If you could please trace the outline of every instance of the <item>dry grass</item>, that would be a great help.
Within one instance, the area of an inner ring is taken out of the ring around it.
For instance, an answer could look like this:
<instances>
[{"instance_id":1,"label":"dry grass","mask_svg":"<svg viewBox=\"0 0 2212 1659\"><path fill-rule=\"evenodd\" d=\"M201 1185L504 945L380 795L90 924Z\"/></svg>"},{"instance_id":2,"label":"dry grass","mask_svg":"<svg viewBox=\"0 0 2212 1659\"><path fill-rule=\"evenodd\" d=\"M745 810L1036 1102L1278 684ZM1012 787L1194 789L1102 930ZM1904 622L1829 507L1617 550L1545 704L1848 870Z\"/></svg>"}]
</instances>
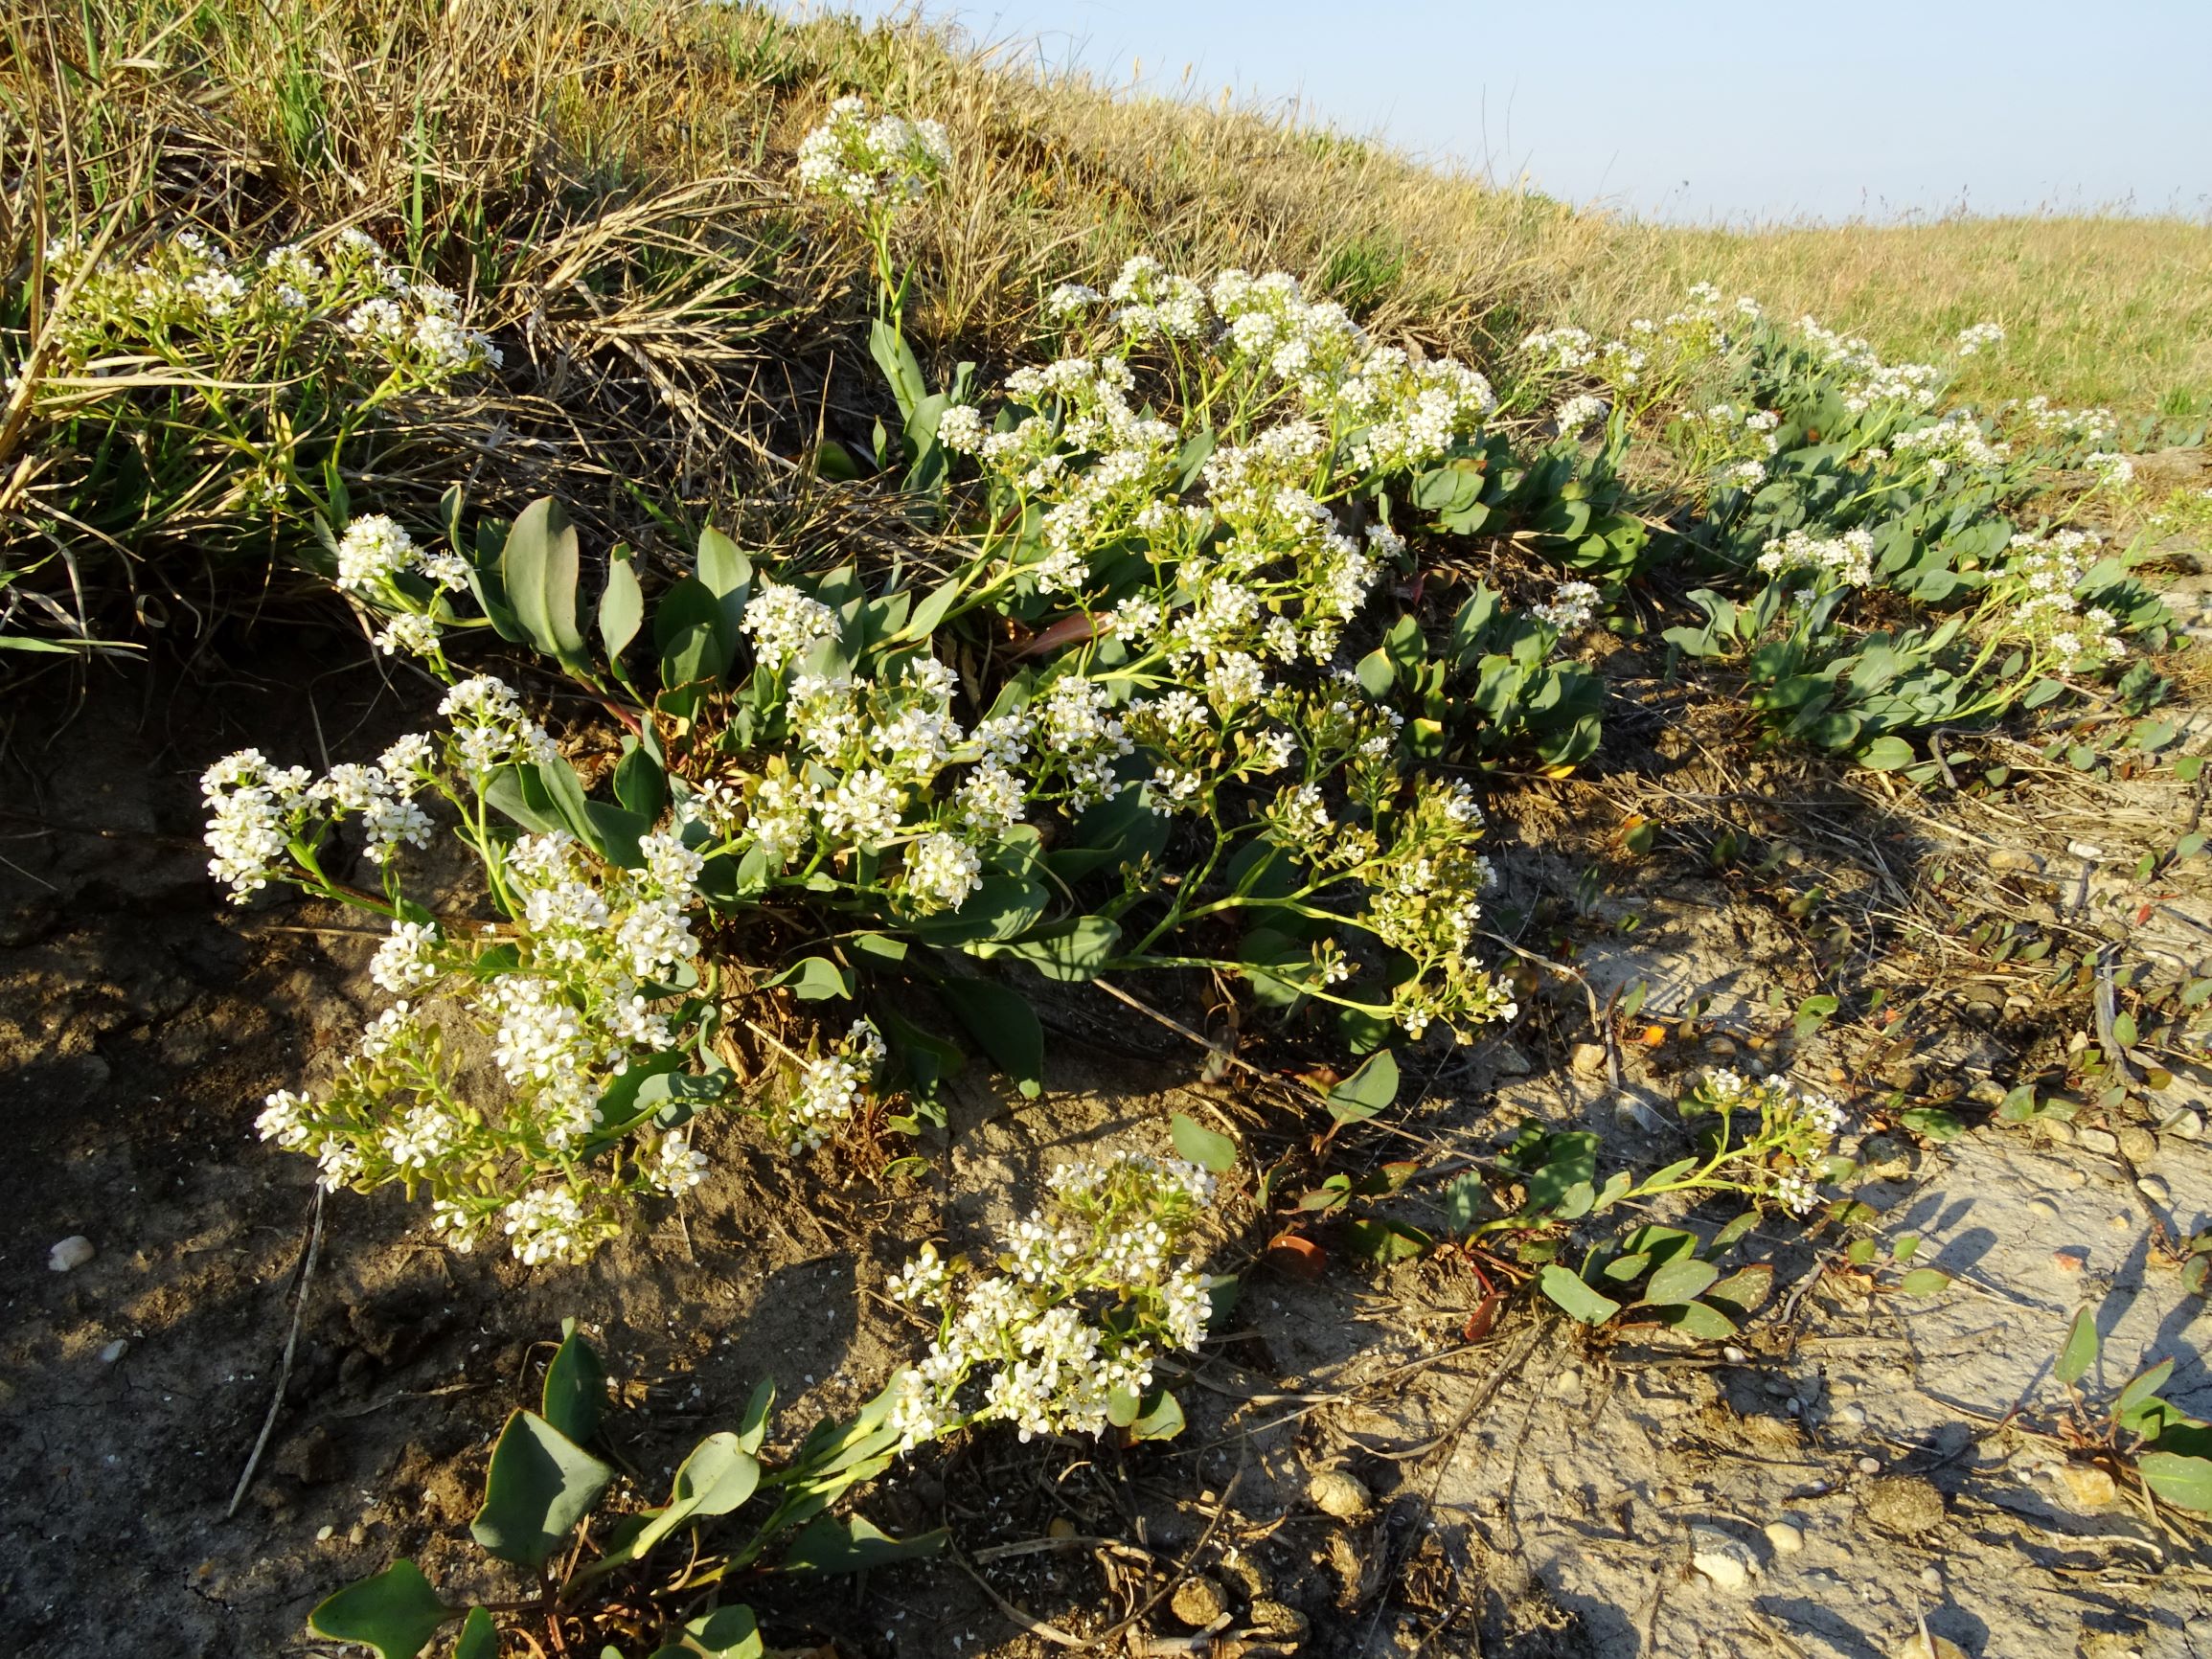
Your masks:
<instances>
[{"instance_id":1,"label":"dry grass","mask_svg":"<svg viewBox=\"0 0 2212 1659\"><path fill-rule=\"evenodd\" d=\"M1511 344L1530 328L1574 317L1600 328L1670 307L1684 282L1702 277L1870 335L1887 353L1926 354L1965 324L1995 315L2013 332L2005 353L1971 363L1970 396L2028 395L2196 416L2212 406L2212 228L2171 221L2035 219L1738 234L1630 226L1250 110L1115 95L1081 79L1050 78L911 26L789 21L763 8L619 0L29 0L0 30L0 263L11 269L0 317L23 351L36 326L33 248L53 222L117 226L118 243L190 222L249 246L351 222L365 225L455 288L519 351L489 395L410 411L407 443L376 456L375 489L390 510L422 511L458 475L488 504L558 489L610 539L716 513L769 545L798 552L852 518L902 511L848 489L829 504L794 464L821 428L863 434L880 410L863 354L862 260L834 220L791 198L783 181L795 141L842 92L946 121L961 157L953 178L908 229L923 280L914 332L942 368L966 355L997 369L1034 347L1037 296L1060 279L1099 280L1138 250L1188 270L1288 267L1371 324L1511 375ZM41 535L12 514L0 541Z\"/></svg>"},{"instance_id":2,"label":"dry grass","mask_svg":"<svg viewBox=\"0 0 2212 1659\"><path fill-rule=\"evenodd\" d=\"M2212 412L2212 224L2170 218L2041 216L1955 220L1905 226L1786 227L1746 232L1620 227L1614 284L1593 283L1594 307L1615 316L1665 306L1683 282L1708 277L1731 292L1751 292L1785 316L1808 312L1865 335L1887 356L1915 360L1941 355L1958 330L1988 318L2002 323L2010 336L2001 352L1969 360L1961 383L1969 398L1994 399L2041 392L2066 405L2105 404L2126 414L2161 413L2199 420Z\"/></svg>"}]
</instances>

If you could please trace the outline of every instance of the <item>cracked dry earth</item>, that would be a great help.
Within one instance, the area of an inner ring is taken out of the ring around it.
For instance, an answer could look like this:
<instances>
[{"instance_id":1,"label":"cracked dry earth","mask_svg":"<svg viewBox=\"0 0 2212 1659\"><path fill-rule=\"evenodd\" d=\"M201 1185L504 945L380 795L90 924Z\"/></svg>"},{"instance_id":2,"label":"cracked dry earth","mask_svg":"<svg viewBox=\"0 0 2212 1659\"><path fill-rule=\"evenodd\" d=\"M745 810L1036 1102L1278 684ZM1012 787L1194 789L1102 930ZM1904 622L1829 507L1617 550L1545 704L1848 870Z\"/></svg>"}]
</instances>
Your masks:
<instances>
[{"instance_id":1,"label":"cracked dry earth","mask_svg":"<svg viewBox=\"0 0 2212 1659\"><path fill-rule=\"evenodd\" d=\"M1477 1277L1451 1255L1371 1269L1335 1249L1311 1280L1268 1264L1250 1168L1311 1147L1173 1035L1079 1000L1058 1007L1047 1096L1024 1102L971 1071L958 1079L925 1175L878 1186L830 1168L797 1170L730 1120L706 1141L718 1175L680 1210L574 1272L540 1274L433 1248L398 1194L331 1198L268 1448L233 1513L233 1492L268 1415L314 1213L308 1165L251 1139L260 1096L314 1078L364 1018L368 943L349 918L298 902L221 906L203 876L194 780L209 760L244 742L309 761L382 743L421 701L350 669L334 640L220 686L156 670L94 670L88 693L23 712L12 731L0 879L0 1467L11 1518L0 1580L0 1655L309 1653L305 1614L328 1591L408 1553L451 1592L498 1593L464 1539L490 1440L565 1315L593 1331L619 1384L613 1449L645 1489L767 1375L779 1384L778 1442L870 1395L920 1339L873 1287L924 1237L972 1247L1076 1148L1162 1147L1173 1111L1240 1132L1254 1162L1231 1184L1211 1264L1245 1276L1229 1326L1177 1386L1190 1426L1174 1443L1129 1449L984 1435L913 1458L862 1503L892 1533L948 1525L955 1554L815 1590L764 1580L749 1590L778 1648L855 1659L1098 1652L1625 1659L1733 1654L1896 1659L1921 1628L1970 1655L2180 1659L2212 1652L2212 1574L2202 1534L2149 1513L2067 1452L2050 1362L2075 1311L2091 1307L2105 1337L2099 1398L2154 1356L2177 1361L2168 1398L2212 1416L2205 1302L2183 1293L2167 1241L2212 1222L2207 1078L2181 1065L2158 1108L2051 1128L1979 1126L1939 1147L1890 1131L1864 1149L1879 1236L1917 1233L1953 1287L1926 1300L1869 1294L1796 1224L1769 1223L1743 1246L1786 1286L1730 1346L1591 1338L1524 1300L1484 1330ZM1607 1169L1676 1156L1667 1083L1684 1068L1787 1030L1766 992L1791 973L1796 938L1721 883L1679 871L1625 932L1603 901L1579 920L1578 959L1599 999L1641 979L1653 1015L1704 1004L1696 1037L1590 1064L1581 987L1543 986L1524 1024L1465 1051L1425 1051L1402 1106L1336 1149L1337 1169L1416 1156L1433 1170L1494 1156L1524 1123L1597 1130ZM2064 903L2130 910L2122 822L2105 864L2076 874L2058 832L2019 853ZM1506 828L1498 850L1506 893L1524 906L1575 881L1552 836ZM2012 1072L2000 1031L1965 1024L1919 1059L1974 1088ZM2212 905L2167 891L2179 921L2137 945L2202 973ZM1847 1034L1824 1034L1792 1058L1813 1076L1842 1070L1860 1107L1879 1096ZM2172 839L2178 803L2145 797L2141 839ZM48 1268L51 1246L80 1234L95 1253L68 1273Z\"/></svg>"}]
</instances>

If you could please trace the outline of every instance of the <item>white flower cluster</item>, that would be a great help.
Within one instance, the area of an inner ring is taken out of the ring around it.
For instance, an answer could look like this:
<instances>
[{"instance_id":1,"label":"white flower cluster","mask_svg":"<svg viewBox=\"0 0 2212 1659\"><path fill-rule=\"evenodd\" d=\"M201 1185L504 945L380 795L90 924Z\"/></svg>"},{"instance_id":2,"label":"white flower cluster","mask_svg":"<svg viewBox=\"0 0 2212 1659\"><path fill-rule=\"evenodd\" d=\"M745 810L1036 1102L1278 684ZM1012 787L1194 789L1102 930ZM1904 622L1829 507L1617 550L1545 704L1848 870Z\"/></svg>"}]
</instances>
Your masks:
<instances>
[{"instance_id":1,"label":"white flower cluster","mask_svg":"<svg viewBox=\"0 0 2212 1659\"><path fill-rule=\"evenodd\" d=\"M1531 606L1531 614L1562 633L1573 632L1586 625L1596 614L1602 597L1599 589L1588 581L1573 580L1557 585L1551 601Z\"/></svg>"},{"instance_id":2,"label":"white flower cluster","mask_svg":"<svg viewBox=\"0 0 2212 1659\"><path fill-rule=\"evenodd\" d=\"M2094 451L2084 457L2084 466L2093 476L2098 487L2111 489L2123 488L2132 483L2134 475L2132 460L2124 453L2112 451Z\"/></svg>"},{"instance_id":3,"label":"white flower cluster","mask_svg":"<svg viewBox=\"0 0 2212 1659\"><path fill-rule=\"evenodd\" d=\"M2024 534L2012 537L2005 565L1991 578L1992 598L2013 602L1996 619L2000 634L2046 650L2061 670L2089 670L2116 661L2129 654L2117 617L2101 606L2084 606L2077 593L2099 557L2100 539L2091 533L2063 530L2044 537Z\"/></svg>"},{"instance_id":4,"label":"white flower cluster","mask_svg":"<svg viewBox=\"0 0 2212 1659\"><path fill-rule=\"evenodd\" d=\"M385 864L401 845L427 845L431 821L414 798L423 784L414 766L418 750L403 739L376 765L342 763L319 781L302 767L275 768L258 749L245 749L216 762L201 776L202 794L210 815L205 839L211 852L210 874L230 889L233 901L241 903L274 877L294 874L298 848L310 856L328 827L348 818L359 818L365 833L364 853L375 863Z\"/></svg>"},{"instance_id":5,"label":"white flower cluster","mask_svg":"<svg viewBox=\"0 0 2212 1659\"><path fill-rule=\"evenodd\" d=\"M2029 430L2046 439L2102 448L2118 441L2121 425L2111 411L2103 408L2072 409L2053 405L2047 397L2038 395L2018 405L2017 417Z\"/></svg>"},{"instance_id":6,"label":"white flower cluster","mask_svg":"<svg viewBox=\"0 0 2212 1659\"><path fill-rule=\"evenodd\" d=\"M1810 315L1800 318L1797 329L1822 363L1838 372L1842 381L1842 401L1847 411L1856 415L1880 406L1924 411L1935 403L1941 384L1941 371L1928 364L1885 364L1863 338L1848 337L1829 330Z\"/></svg>"},{"instance_id":7,"label":"white flower cluster","mask_svg":"<svg viewBox=\"0 0 2212 1659\"><path fill-rule=\"evenodd\" d=\"M434 1198L434 1226L453 1248L465 1250L496 1226L525 1264L580 1261L620 1227L618 1204L636 1192L682 1193L704 1179L707 1164L681 1134L662 1132L650 1154L640 1140L629 1175L599 1176L573 1160L588 1136L604 1127L600 1104L607 1089L638 1060L669 1050L675 1039L656 1002L669 994L656 983L697 954L688 917L700 859L671 830L642 837L642 871L601 863L564 832L523 836L507 855L505 879L522 913L512 932L488 929L478 942L450 938L433 923L398 919L372 962L372 978L402 999L378 1012L323 1101L283 1090L270 1097L258 1124L263 1139L317 1156L327 1187L426 1182ZM458 1100L440 1031L408 994L445 984L460 1017L490 1034L492 1057L510 1092L497 1106ZM557 1185L508 1190L505 1171L520 1153L523 1175L564 1163L568 1177Z\"/></svg>"},{"instance_id":8,"label":"white flower cluster","mask_svg":"<svg viewBox=\"0 0 2212 1659\"><path fill-rule=\"evenodd\" d=\"M871 116L865 99L851 95L834 101L822 124L808 133L799 147L795 174L803 189L861 209L894 209L925 193L953 165L953 151L945 127L934 119L910 120L891 115Z\"/></svg>"},{"instance_id":9,"label":"white flower cluster","mask_svg":"<svg viewBox=\"0 0 2212 1659\"><path fill-rule=\"evenodd\" d=\"M2006 330L1995 321L1985 321L1961 330L1955 337L1956 354L1964 358L2001 346L2006 337Z\"/></svg>"},{"instance_id":10,"label":"white flower cluster","mask_svg":"<svg viewBox=\"0 0 2212 1659\"><path fill-rule=\"evenodd\" d=\"M1798 1087L1784 1077L1747 1077L1730 1068L1716 1068L1706 1073L1696 1094L1701 1104L1728 1119L1750 1111L1759 1114L1759 1127L1740 1148L1745 1155L1741 1171L1755 1191L1801 1216L1816 1206L1825 1152L1847 1122L1841 1104L1824 1095Z\"/></svg>"},{"instance_id":11,"label":"white flower cluster","mask_svg":"<svg viewBox=\"0 0 2212 1659\"><path fill-rule=\"evenodd\" d=\"M843 1039L826 1054L802 1063L782 1114L771 1119L771 1127L781 1133L790 1153L820 1148L837 1125L851 1119L861 1105L889 1050L876 1025L864 1018L855 1021Z\"/></svg>"},{"instance_id":12,"label":"white flower cluster","mask_svg":"<svg viewBox=\"0 0 2212 1659\"><path fill-rule=\"evenodd\" d=\"M1977 420L1966 411L1952 410L1934 422L1894 433L1888 443L1893 455L1914 458L1935 477L1944 477L1956 466L1979 472L1998 471L2012 460L2009 445L1989 442Z\"/></svg>"},{"instance_id":13,"label":"white flower cluster","mask_svg":"<svg viewBox=\"0 0 2212 1659\"><path fill-rule=\"evenodd\" d=\"M1874 540L1870 532L1858 528L1832 538L1817 538L1797 527L1782 537L1767 540L1756 562L1758 570L1771 578L1807 571L1814 577L1814 591L1824 592L1837 586L1863 587L1872 583Z\"/></svg>"},{"instance_id":14,"label":"white flower cluster","mask_svg":"<svg viewBox=\"0 0 2212 1659\"><path fill-rule=\"evenodd\" d=\"M1155 1360L1165 1352L1196 1350L1203 1340L1211 1305L1209 1282L1194 1261L1179 1260L1190 1231L1213 1197L1213 1177L1194 1165L1124 1152L1109 1160L1062 1167L1048 1177L1046 1202L1002 1233L997 1273L962 1284L930 1244L891 1282L894 1300L941 1308L938 1332L922 1363L900 1374L891 1421L906 1449L980 1421L1010 1421L1025 1441L1038 1434L1104 1434L1119 1406L1130 1413L1152 1385Z\"/></svg>"},{"instance_id":15,"label":"white flower cluster","mask_svg":"<svg viewBox=\"0 0 2212 1659\"><path fill-rule=\"evenodd\" d=\"M452 751L470 777L480 780L503 765L539 762L558 759L558 751L548 735L527 715L514 692L496 676L479 675L454 685L441 701L438 712L451 721Z\"/></svg>"},{"instance_id":16,"label":"white flower cluster","mask_svg":"<svg viewBox=\"0 0 2212 1659\"><path fill-rule=\"evenodd\" d=\"M764 671L774 673L787 663L804 657L820 645L836 639L839 630L834 611L788 584L766 580L749 601L741 620L741 629L751 639L756 661Z\"/></svg>"},{"instance_id":17,"label":"white flower cluster","mask_svg":"<svg viewBox=\"0 0 2212 1659\"><path fill-rule=\"evenodd\" d=\"M1608 419L1609 407L1608 400L1602 396L1585 393L1574 396L1560 403L1554 414L1554 426L1562 437L1575 437Z\"/></svg>"}]
</instances>

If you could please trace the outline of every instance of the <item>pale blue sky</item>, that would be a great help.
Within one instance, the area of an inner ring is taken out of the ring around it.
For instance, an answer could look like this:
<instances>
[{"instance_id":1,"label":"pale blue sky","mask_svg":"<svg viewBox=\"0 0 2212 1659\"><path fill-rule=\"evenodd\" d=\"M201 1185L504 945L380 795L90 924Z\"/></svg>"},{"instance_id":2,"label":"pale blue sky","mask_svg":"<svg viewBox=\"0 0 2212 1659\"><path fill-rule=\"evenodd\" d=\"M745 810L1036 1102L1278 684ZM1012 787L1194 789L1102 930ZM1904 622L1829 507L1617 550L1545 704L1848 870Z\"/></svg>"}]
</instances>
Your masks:
<instances>
[{"instance_id":1,"label":"pale blue sky","mask_svg":"<svg viewBox=\"0 0 2212 1659\"><path fill-rule=\"evenodd\" d=\"M1027 57L1127 84L1135 69L1152 90L1195 89L1303 106L1330 124L1431 156L1457 158L1509 183L1523 172L1551 194L1680 220L1936 214L1962 203L1980 213L2119 204L2201 217L2212 212L2212 0L921 0L926 16L956 20L985 42L1033 42ZM887 0L834 6L875 16L908 9Z\"/></svg>"}]
</instances>

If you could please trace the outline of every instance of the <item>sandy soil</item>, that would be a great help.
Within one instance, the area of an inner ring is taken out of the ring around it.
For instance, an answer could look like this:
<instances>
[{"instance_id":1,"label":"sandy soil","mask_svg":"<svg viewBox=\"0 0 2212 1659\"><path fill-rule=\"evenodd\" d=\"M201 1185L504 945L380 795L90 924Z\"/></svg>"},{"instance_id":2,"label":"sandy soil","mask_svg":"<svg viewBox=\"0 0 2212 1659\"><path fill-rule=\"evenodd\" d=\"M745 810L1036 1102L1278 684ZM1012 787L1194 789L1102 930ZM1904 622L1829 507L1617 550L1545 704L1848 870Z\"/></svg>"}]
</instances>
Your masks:
<instances>
[{"instance_id":1,"label":"sandy soil","mask_svg":"<svg viewBox=\"0 0 2212 1659\"><path fill-rule=\"evenodd\" d=\"M1668 1084L1695 1064L1750 1052L1846 1080L1863 1127L1893 1095L1971 1105L2064 1051L2068 1017L1997 972L1914 1003L1917 1050L1854 1026L1789 1050L1790 1012L1830 949L1750 884L1678 856L1583 879L1612 820L1567 790L1501 827L1504 899L1531 950L1570 953L1599 1000L1640 979L1663 1040L1616 1048L1616 1088L1577 984L1542 975L1520 1025L1470 1050L1427 1052L1401 1107L1326 1152L1177 1038L1080 996L1054 1003L1051 1090L1028 1102L967 1074L923 1176L878 1186L825 1162L797 1169L729 1123L708 1144L718 1173L694 1199L579 1270L537 1274L432 1247L398 1194L330 1199L304 1300L295 1301L317 1216L308 1163L252 1139L255 1103L315 1070L361 1023L368 944L350 919L303 902L222 906L202 875L194 778L209 759L249 740L285 759L339 758L400 728L421 693L382 687L334 635L241 681L171 669L108 670L15 716L0 862L0 1114L16 1154L0 1164L0 1471L16 1521L0 1582L0 1655L306 1653L305 1614L328 1591L408 1553L443 1586L496 1592L465 1538L489 1442L566 1315L594 1332L620 1385L614 1447L646 1489L767 1375L779 1384L778 1443L871 1394L918 1339L874 1287L924 1237L972 1244L1076 1146L1162 1146L1174 1110L1236 1129L1253 1157L1311 1173L1417 1156L1432 1170L1493 1156L1524 1122L1598 1130L1608 1168L1674 1156ZM2170 1658L2212 1652L2212 1562L2203 1536L2106 1493L2066 1442L2050 1360L2076 1308L2093 1307L2107 1343L2098 1397L2155 1356L2178 1361L2169 1398L2212 1416L2205 1302L2184 1295L2167 1242L2212 1222L2206 1082L2183 1067L2158 1101L2049 1129L1984 1124L1941 1146L1885 1127L1858 1194L1957 1281L1932 1299L1869 1293L1797 1225L1771 1223L1744 1243L1785 1286L1733 1345L1592 1338L1524 1297L1485 1330L1478 1275L1451 1254L1375 1269L1318 1228L1327 1270L1308 1281L1267 1265L1249 1163L1225 1206L1213 1265L1247 1276L1230 1325L1178 1387L1191 1425L1175 1443L1129 1449L987 1435L915 1458L862 1503L890 1531L949 1525L958 1557L811 1590L768 1580L746 1587L777 1645L858 1656L1060 1653L1124 1624L1101 1651L1203 1652L1175 1588L1201 1575L1223 1613L1215 1652L1335 1655L1899 1655L1920 1621L1969 1654ZM2089 928L2143 910L2135 852L2173 844L2192 799L2171 783L2116 781L2009 794L2015 865L1989 858L1994 819L1884 820L1871 866L1811 832L1793 879L1882 903L1880 870L1952 902L1992 893ZM2212 958L2212 878L2166 874L2128 946L2174 975ZM234 1515L225 1512L268 1411L297 1305L298 1344L266 1451ZM81 1233L98 1253L71 1273L48 1270L49 1248ZM2067 852L2087 810L2107 826L2091 854ZM1435 1186L1416 1183L1399 1213L1422 1220ZM1687 758L1670 786L1711 797Z\"/></svg>"}]
</instances>

